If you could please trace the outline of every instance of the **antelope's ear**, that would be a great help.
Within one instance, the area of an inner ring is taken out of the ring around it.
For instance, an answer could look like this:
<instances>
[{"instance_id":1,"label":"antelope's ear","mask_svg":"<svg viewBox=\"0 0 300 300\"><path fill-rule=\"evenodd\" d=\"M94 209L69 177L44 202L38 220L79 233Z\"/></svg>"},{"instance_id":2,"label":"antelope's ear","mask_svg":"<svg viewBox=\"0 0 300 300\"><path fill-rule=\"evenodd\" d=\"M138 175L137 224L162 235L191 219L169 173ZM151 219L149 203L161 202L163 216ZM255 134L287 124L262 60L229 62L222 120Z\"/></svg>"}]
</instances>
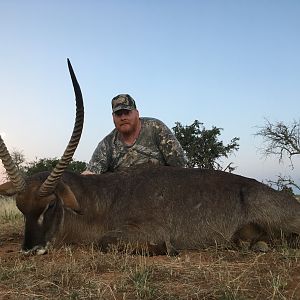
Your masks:
<instances>
[{"instance_id":1,"label":"antelope's ear","mask_svg":"<svg viewBox=\"0 0 300 300\"><path fill-rule=\"evenodd\" d=\"M17 193L16 189L11 181L7 182L6 182L0 185L0 195L7 196L12 196L16 194Z\"/></svg>"},{"instance_id":2,"label":"antelope's ear","mask_svg":"<svg viewBox=\"0 0 300 300\"><path fill-rule=\"evenodd\" d=\"M62 182L61 181L58 185L56 192L57 196L63 201L65 207L70 209L74 211L79 214L81 214L81 209L79 204L75 196L70 187L66 184Z\"/></svg>"}]
</instances>

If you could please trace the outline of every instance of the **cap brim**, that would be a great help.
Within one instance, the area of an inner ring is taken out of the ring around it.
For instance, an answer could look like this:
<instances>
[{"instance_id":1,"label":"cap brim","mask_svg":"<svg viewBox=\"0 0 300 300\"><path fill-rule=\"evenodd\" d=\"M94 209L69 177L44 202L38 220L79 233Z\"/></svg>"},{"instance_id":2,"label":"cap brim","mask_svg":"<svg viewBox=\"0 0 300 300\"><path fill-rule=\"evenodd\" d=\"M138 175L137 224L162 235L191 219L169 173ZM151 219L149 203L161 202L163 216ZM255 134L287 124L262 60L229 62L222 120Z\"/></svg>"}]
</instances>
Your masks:
<instances>
[{"instance_id":1,"label":"cap brim","mask_svg":"<svg viewBox=\"0 0 300 300\"><path fill-rule=\"evenodd\" d=\"M135 108L128 106L119 106L113 109L113 113L114 113L121 110L129 110L130 111L135 109Z\"/></svg>"}]
</instances>

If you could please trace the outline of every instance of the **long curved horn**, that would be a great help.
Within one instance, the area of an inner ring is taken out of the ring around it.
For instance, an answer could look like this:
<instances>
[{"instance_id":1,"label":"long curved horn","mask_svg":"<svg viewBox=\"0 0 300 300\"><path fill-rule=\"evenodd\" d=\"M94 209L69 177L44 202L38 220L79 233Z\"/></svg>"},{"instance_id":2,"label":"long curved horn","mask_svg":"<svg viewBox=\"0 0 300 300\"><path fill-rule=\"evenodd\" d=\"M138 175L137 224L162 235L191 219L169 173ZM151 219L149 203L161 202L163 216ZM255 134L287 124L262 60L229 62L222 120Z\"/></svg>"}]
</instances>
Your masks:
<instances>
[{"instance_id":1,"label":"long curved horn","mask_svg":"<svg viewBox=\"0 0 300 300\"><path fill-rule=\"evenodd\" d=\"M39 195L44 196L49 195L55 188L62 174L68 165L71 161L80 139L83 128L84 116L84 110L82 94L77 80L69 59L68 60L68 66L75 94L76 100L76 116L75 123L72 135L70 140L65 150L63 155L57 164L54 169L42 185L39 190Z\"/></svg>"},{"instance_id":2,"label":"long curved horn","mask_svg":"<svg viewBox=\"0 0 300 300\"><path fill-rule=\"evenodd\" d=\"M13 184L16 189L17 192L23 191L25 189L26 185L25 181L22 175L19 170L14 163L9 153L3 140L1 136L0 137L0 157L8 175Z\"/></svg>"}]
</instances>

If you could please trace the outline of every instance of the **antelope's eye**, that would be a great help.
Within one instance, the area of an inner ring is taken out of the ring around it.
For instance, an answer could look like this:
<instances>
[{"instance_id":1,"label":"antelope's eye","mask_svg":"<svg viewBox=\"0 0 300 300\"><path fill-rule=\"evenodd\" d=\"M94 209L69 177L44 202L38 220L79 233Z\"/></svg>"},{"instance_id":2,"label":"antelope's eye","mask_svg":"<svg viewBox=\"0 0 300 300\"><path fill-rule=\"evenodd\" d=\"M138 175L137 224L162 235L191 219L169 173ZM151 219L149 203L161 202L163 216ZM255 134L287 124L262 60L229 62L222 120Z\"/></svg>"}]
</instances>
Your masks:
<instances>
[{"instance_id":1,"label":"antelope's eye","mask_svg":"<svg viewBox=\"0 0 300 300\"><path fill-rule=\"evenodd\" d=\"M50 209L54 207L55 205L55 200L51 200L51 201L48 205L48 209Z\"/></svg>"}]
</instances>

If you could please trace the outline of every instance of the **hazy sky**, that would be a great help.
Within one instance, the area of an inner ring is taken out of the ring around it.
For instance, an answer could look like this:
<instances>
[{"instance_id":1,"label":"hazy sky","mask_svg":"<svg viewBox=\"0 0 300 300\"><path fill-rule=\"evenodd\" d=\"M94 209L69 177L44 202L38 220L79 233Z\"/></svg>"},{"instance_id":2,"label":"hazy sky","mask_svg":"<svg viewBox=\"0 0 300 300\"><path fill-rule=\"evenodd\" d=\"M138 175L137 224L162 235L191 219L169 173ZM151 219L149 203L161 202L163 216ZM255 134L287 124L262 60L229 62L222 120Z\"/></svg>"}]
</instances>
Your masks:
<instances>
[{"instance_id":1,"label":"hazy sky","mask_svg":"<svg viewBox=\"0 0 300 300\"><path fill-rule=\"evenodd\" d=\"M0 87L1 91L0 130L9 150L22 150L28 161L38 158L61 156L72 132L75 110L74 97L65 59L70 58L83 92L85 107L85 122L83 135L74 159L88 161L99 141L113 129L110 101L118 93L129 93L135 98L141 115L159 118L172 128L178 120L184 125L189 125L196 119L204 123L207 129L213 126L224 128L221 138L226 144L234 137L240 137L240 150L229 159L238 167L236 173L262 180L290 173L300 185L300 159L295 160L297 172L290 170L288 159L280 166L276 158L263 159L258 149L262 141L254 135L267 117L271 122L282 121L289 123L299 119L300 79L300 1L282 0L217 1L136 0L78 1L31 1L0 0Z\"/></svg>"}]
</instances>

